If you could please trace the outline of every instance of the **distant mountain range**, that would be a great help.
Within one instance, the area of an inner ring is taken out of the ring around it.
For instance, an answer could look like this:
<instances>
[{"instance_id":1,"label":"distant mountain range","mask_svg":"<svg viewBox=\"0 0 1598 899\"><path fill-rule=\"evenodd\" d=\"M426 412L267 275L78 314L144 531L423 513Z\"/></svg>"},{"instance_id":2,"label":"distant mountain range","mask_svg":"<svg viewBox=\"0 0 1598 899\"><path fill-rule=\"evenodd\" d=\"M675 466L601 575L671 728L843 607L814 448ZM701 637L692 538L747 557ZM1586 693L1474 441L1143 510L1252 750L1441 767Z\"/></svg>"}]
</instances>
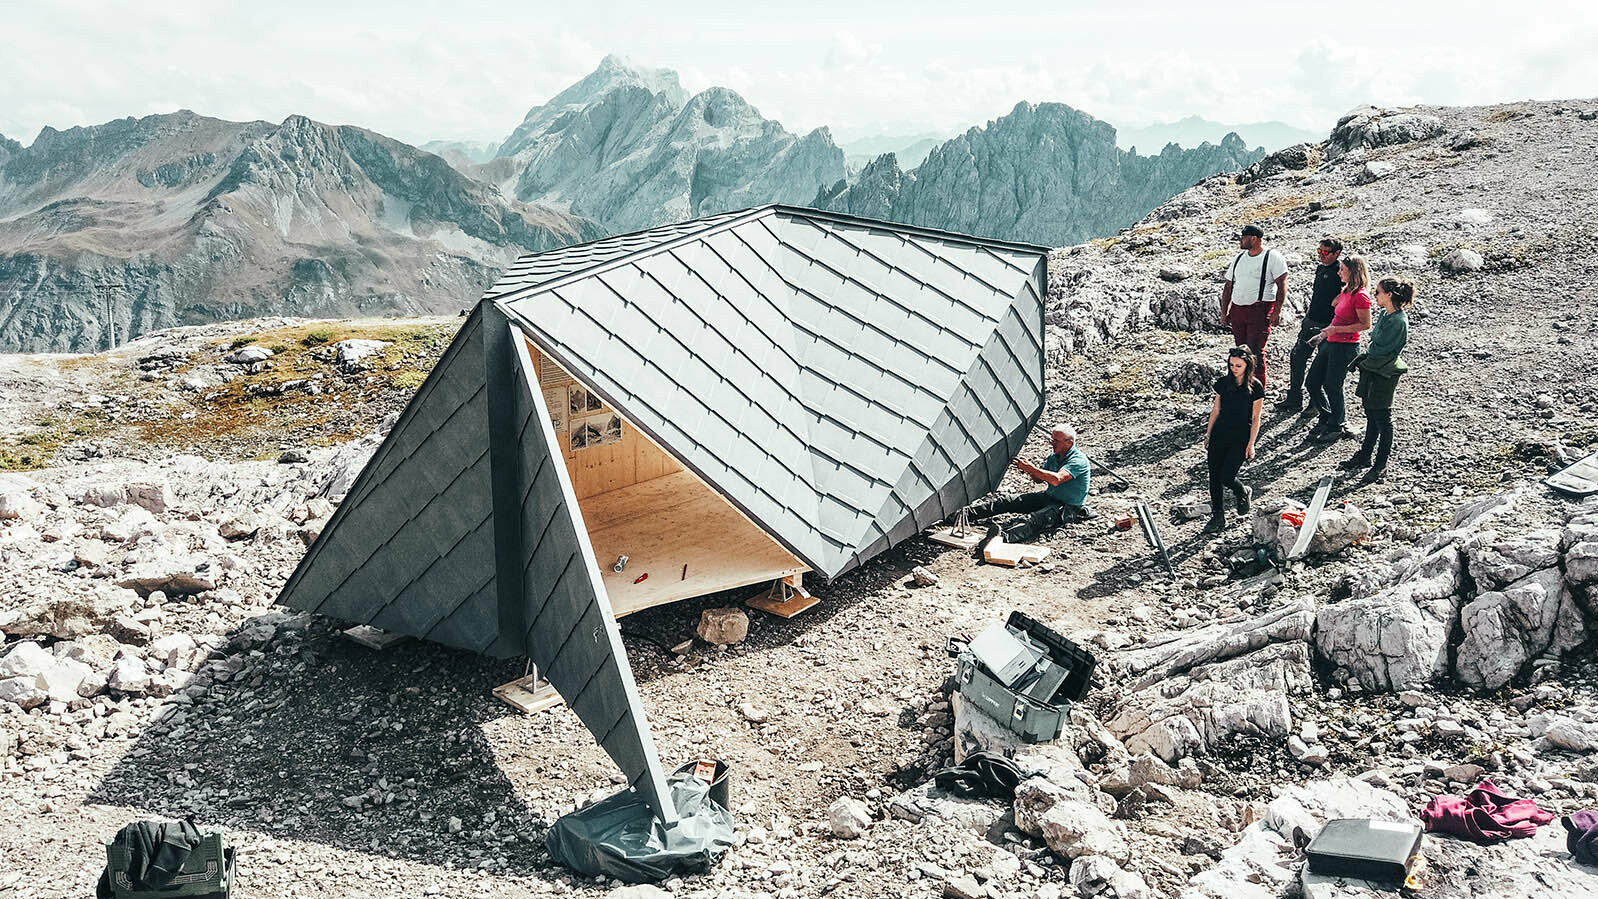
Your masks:
<instances>
[{"instance_id":1,"label":"distant mountain range","mask_svg":"<svg viewBox=\"0 0 1598 899\"><path fill-rule=\"evenodd\" d=\"M1185 148L1195 148L1206 142L1218 144L1230 133L1236 133L1249 147L1262 147L1268 153L1295 144L1306 142L1318 142L1326 138L1326 134L1313 132L1276 121L1237 125L1225 125L1193 115L1177 121L1132 128L1118 128L1117 133L1117 145L1124 149L1136 148L1144 154L1158 153L1170 142Z\"/></svg>"},{"instance_id":2,"label":"distant mountain range","mask_svg":"<svg viewBox=\"0 0 1598 899\"><path fill-rule=\"evenodd\" d=\"M857 172L873 160L885 153L893 153L901 166L912 168L919 165L936 147L948 139L949 135L928 132L908 135L878 135L863 137L856 140L839 142L844 152L846 167L852 172Z\"/></svg>"},{"instance_id":3,"label":"distant mountain range","mask_svg":"<svg viewBox=\"0 0 1598 899\"><path fill-rule=\"evenodd\" d=\"M502 142L434 141L419 149L358 127L325 125L296 115L281 122L227 122L186 111L58 131L46 127L30 147L0 136L0 350L88 350L104 346L112 323L120 337L174 325L278 313L324 316L451 311L470 305L503 266L520 254L767 202L807 204L910 223L1054 245L1114 232L1204 176L1248 165L1260 156L1234 135L1211 144L1141 156L1119 150L1112 127L1062 104L1020 104L1009 114L942 143L927 135L861 138L852 150L897 149L853 167L826 127L794 135L725 87L689 95L671 70L635 67L612 55L587 76L529 112Z\"/></svg>"}]
</instances>

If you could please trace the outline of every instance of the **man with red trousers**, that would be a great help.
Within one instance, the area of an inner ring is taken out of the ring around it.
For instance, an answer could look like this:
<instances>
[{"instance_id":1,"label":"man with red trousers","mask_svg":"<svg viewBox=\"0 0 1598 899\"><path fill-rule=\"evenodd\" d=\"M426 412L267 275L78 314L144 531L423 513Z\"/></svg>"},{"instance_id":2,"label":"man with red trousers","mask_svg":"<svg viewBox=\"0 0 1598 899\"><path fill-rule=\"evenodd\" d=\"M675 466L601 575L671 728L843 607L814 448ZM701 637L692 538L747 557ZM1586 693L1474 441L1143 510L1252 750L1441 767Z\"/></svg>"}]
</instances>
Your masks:
<instances>
[{"instance_id":1,"label":"man with red trousers","mask_svg":"<svg viewBox=\"0 0 1598 899\"><path fill-rule=\"evenodd\" d=\"M1255 352L1257 359L1257 377L1264 386L1267 374L1266 346L1271 326L1280 324L1280 314L1286 299L1287 263L1283 252L1263 247L1264 231L1258 225L1248 224L1241 229L1239 240L1241 251L1227 267L1221 302L1221 321L1229 325L1237 345L1246 345Z\"/></svg>"}]
</instances>

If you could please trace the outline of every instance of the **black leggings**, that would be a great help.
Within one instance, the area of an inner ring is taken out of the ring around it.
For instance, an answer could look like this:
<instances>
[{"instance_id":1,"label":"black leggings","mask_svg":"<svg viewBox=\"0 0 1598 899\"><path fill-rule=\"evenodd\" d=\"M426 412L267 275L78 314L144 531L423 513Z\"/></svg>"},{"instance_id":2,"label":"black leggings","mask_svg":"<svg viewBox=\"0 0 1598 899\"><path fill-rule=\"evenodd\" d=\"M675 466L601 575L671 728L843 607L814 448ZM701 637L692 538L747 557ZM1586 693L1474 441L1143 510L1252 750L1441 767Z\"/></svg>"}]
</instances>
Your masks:
<instances>
[{"instance_id":1,"label":"black leggings","mask_svg":"<svg viewBox=\"0 0 1598 899\"><path fill-rule=\"evenodd\" d=\"M1240 498L1243 494L1243 486L1237 477L1245 459L1246 439L1229 439L1220 435L1212 435L1208 446L1207 453L1212 515L1224 514L1223 489L1230 489Z\"/></svg>"},{"instance_id":2,"label":"black leggings","mask_svg":"<svg viewBox=\"0 0 1598 899\"><path fill-rule=\"evenodd\" d=\"M1361 456L1369 457L1375 451L1372 467L1377 469L1384 468L1388 460L1393 442L1394 431L1392 417L1392 409L1366 409L1367 422L1363 442L1360 451Z\"/></svg>"},{"instance_id":3,"label":"black leggings","mask_svg":"<svg viewBox=\"0 0 1598 899\"><path fill-rule=\"evenodd\" d=\"M1344 383L1348 373L1348 365L1358 353L1359 346L1358 342L1336 342L1324 340L1319 345L1308 375L1308 389L1310 401L1322 411L1321 424L1325 427L1334 429L1343 427L1346 422Z\"/></svg>"}]
</instances>

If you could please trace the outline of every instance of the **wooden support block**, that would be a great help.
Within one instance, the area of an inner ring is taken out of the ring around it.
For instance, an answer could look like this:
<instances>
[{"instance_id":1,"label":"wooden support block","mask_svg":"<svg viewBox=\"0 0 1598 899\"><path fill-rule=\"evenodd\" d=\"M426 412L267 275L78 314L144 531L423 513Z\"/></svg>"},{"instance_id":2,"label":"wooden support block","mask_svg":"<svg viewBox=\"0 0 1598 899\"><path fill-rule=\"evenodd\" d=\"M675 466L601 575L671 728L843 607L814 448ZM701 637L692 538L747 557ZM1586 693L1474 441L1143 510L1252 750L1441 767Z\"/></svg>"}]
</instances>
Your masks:
<instances>
[{"instance_id":1,"label":"wooden support block","mask_svg":"<svg viewBox=\"0 0 1598 899\"><path fill-rule=\"evenodd\" d=\"M563 700L553 686L536 674L531 674L492 689L492 693L498 699L526 714L532 714L562 704Z\"/></svg>"},{"instance_id":2,"label":"wooden support block","mask_svg":"<svg viewBox=\"0 0 1598 899\"><path fill-rule=\"evenodd\" d=\"M986 529L969 527L960 532L949 526L941 526L930 529L927 533L927 538L932 541L944 545L968 551L974 550L987 536Z\"/></svg>"},{"instance_id":3,"label":"wooden support block","mask_svg":"<svg viewBox=\"0 0 1598 899\"><path fill-rule=\"evenodd\" d=\"M346 629L342 632L345 637L353 642L373 650L383 650L406 639L406 635L393 633L365 624L359 624Z\"/></svg>"},{"instance_id":4,"label":"wooden support block","mask_svg":"<svg viewBox=\"0 0 1598 899\"><path fill-rule=\"evenodd\" d=\"M774 582L772 588L766 593L749 599L746 604L751 607L784 618L791 618L814 606L820 600L802 588L789 582L795 578L786 578Z\"/></svg>"},{"instance_id":5,"label":"wooden support block","mask_svg":"<svg viewBox=\"0 0 1598 899\"><path fill-rule=\"evenodd\" d=\"M1049 547L1036 545L1007 543L998 538L988 543L984 550L984 558L988 563L1014 567L1022 564L1035 565L1047 558L1051 551Z\"/></svg>"}]
</instances>

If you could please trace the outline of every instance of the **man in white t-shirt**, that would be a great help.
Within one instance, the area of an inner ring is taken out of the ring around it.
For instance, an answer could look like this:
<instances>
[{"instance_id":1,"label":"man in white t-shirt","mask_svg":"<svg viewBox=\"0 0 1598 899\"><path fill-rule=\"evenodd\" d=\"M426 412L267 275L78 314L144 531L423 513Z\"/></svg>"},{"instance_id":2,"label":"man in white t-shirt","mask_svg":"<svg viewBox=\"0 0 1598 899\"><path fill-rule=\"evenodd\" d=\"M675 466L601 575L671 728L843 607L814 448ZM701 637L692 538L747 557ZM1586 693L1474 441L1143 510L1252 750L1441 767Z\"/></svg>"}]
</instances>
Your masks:
<instances>
[{"instance_id":1,"label":"man in white t-shirt","mask_svg":"<svg viewBox=\"0 0 1598 899\"><path fill-rule=\"evenodd\" d=\"M1240 252L1227 267L1221 303L1221 321L1230 327L1237 345L1247 346L1254 350L1257 360L1257 375L1262 385L1266 384L1266 345L1271 327L1280 323L1280 313L1286 298L1287 263L1284 254L1277 250L1263 248L1264 231L1258 225L1250 224L1242 228L1239 238Z\"/></svg>"}]
</instances>

